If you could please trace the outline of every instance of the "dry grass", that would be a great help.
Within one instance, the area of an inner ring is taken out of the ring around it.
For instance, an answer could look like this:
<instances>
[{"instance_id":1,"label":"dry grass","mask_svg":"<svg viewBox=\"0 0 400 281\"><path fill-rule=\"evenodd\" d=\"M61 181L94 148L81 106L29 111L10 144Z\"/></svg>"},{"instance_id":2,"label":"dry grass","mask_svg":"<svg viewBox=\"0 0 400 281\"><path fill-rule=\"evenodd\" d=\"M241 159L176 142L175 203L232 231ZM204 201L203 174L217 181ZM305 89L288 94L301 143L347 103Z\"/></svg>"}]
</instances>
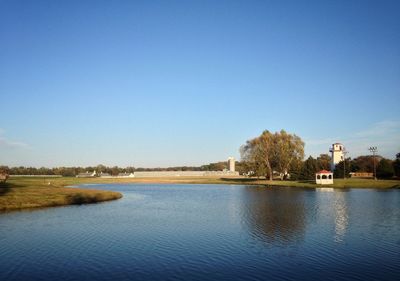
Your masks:
<instances>
[{"instance_id":1,"label":"dry grass","mask_svg":"<svg viewBox=\"0 0 400 281\"><path fill-rule=\"evenodd\" d=\"M43 181L43 179L31 178L17 178L15 179L11 179L6 183L0 185L0 211L7 211L31 208L38 208L58 206L77 204L92 203L118 199L123 196L118 192L82 189L64 187L63 181L48 185L48 181Z\"/></svg>"}]
</instances>

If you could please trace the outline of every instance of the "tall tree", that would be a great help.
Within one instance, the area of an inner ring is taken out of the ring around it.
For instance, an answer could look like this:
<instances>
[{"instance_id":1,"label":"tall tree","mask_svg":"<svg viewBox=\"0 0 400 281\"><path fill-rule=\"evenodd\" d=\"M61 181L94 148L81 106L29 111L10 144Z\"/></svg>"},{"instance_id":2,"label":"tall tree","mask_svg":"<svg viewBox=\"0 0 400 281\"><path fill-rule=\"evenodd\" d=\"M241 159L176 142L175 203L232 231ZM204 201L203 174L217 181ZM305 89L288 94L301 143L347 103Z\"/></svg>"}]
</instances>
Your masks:
<instances>
[{"instance_id":1,"label":"tall tree","mask_svg":"<svg viewBox=\"0 0 400 281\"><path fill-rule=\"evenodd\" d=\"M311 180L315 178L315 173L318 172L319 168L318 165L318 161L311 156L304 161L303 165L299 178L302 180Z\"/></svg>"},{"instance_id":2,"label":"tall tree","mask_svg":"<svg viewBox=\"0 0 400 281\"><path fill-rule=\"evenodd\" d=\"M397 160L393 161L393 165L395 176L398 178L400 178L400 153L397 153L396 155L396 159Z\"/></svg>"},{"instance_id":3,"label":"tall tree","mask_svg":"<svg viewBox=\"0 0 400 281\"><path fill-rule=\"evenodd\" d=\"M329 170L331 169L330 165L331 161L331 157L327 154L320 154L320 156L316 159L318 163L318 169L321 170Z\"/></svg>"},{"instance_id":4,"label":"tall tree","mask_svg":"<svg viewBox=\"0 0 400 281\"><path fill-rule=\"evenodd\" d=\"M246 144L241 147L241 156L243 160L249 163L248 165L257 176L264 175L267 179L272 180L274 171L278 172L282 177L290 172L290 167L296 166L295 163L300 163L304 156L304 143L301 138L293 134L288 134L286 131L282 130L273 134L266 129L260 136L247 141Z\"/></svg>"},{"instance_id":5,"label":"tall tree","mask_svg":"<svg viewBox=\"0 0 400 281\"><path fill-rule=\"evenodd\" d=\"M352 164L356 172L367 172L372 173L374 170L374 161L378 162L383 158L377 155L376 155L374 160L374 156L370 155L362 155L364 156L359 156L356 158L352 160Z\"/></svg>"},{"instance_id":6,"label":"tall tree","mask_svg":"<svg viewBox=\"0 0 400 281\"><path fill-rule=\"evenodd\" d=\"M271 150L272 154L272 165L275 170L280 174L281 179L287 175L288 175L290 166L295 162L300 162L304 157L304 143L301 138L294 134L288 134L286 131L282 130L280 132L276 132L273 136L273 146Z\"/></svg>"},{"instance_id":7,"label":"tall tree","mask_svg":"<svg viewBox=\"0 0 400 281\"><path fill-rule=\"evenodd\" d=\"M354 172L354 167L353 169L351 158L348 158L343 161L341 161L335 166L334 175L335 178L340 178L349 177L349 173L352 172Z\"/></svg>"},{"instance_id":8,"label":"tall tree","mask_svg":"<svg viewBox=\"0 0 400 281\"><path fill-rule=\"evenodd\" d=\"M248 166L256 176L264 176L272 181L273 173L270 159L272 155L271 150L273 139L273 134L266 130L260 136L253 139L247 141L245 145L241 149L241 156L244 161L248 162Z\"/></svg>"}]
</instances>

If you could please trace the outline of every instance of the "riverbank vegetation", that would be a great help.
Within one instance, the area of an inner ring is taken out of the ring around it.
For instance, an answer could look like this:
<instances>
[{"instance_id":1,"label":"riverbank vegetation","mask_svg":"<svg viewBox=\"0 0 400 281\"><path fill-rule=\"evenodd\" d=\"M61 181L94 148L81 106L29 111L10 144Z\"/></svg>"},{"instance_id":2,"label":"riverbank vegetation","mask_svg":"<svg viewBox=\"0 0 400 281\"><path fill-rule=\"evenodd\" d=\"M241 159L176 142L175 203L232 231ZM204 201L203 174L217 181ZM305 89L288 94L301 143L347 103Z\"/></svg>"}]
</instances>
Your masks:
<instances>
[{"instance_id":1,"label":"riverbank vegetation","mask_svg":"<svg viewBox=\"0 0 400 281\"><path fill-rule=\"evenodd\" d=\"M102 202L122 198L121 194L117 192L76 188L64 187L70 183L62 178L55 180L51 179L50 181L42 178L33 178L26 177L22 178L11 178L5 183L0 183L0 211L8 211L31 208L38 208L81 204Z\"/></svg>"}]
</instances>

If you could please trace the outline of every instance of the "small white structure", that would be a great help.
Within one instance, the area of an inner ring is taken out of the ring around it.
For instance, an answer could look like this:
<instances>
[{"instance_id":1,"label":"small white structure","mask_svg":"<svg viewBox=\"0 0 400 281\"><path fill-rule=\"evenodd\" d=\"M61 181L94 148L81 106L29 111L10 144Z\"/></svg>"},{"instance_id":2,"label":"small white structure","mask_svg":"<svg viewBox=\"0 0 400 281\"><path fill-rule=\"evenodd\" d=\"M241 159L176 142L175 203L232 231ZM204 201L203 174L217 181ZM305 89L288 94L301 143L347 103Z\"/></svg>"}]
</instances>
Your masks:
<instances>
[{"instance_id":1,"label":"small white structure","mask_svg":"<svg viewBox=\"0 0 400 281\"><path fill-rule=\"evenodd\" d=\"M234 157L229 157L228 159L228 163L229 171L231 172L235 172L235 161Z\"/></svg>"},{"instance_id":2,"label":"small white structure","mask_svg":"<svg viewBox=\"0 0 400 281\"><path fill-rule=\"evenodd\" d=\"M101 172L99 175L101 178L112 178L112 176L108 173Z\"/></svg>"},{"instance_id":3,"label":"small white structure","mask_svg":"<svg viewBox=\"0 0 400 281\"><path fill-rule=\"evenodd\" d=\"M330 149L331 155L331 170L333 171L335 168L336 164L344 160L344 153L345 149L342 143L334 143Z\"/></svg>"},{"instance_id":4,"label":"small white structure","mask_svg":"<svg viewBox=\"0 0 400 281\"><path fill-rule=\"evenodd\" d=\"M316 184L320 184L322 185L329 184L333 184L333 173L329 171L325 170L321 170L321 171L316 173L316 179L315 177L316 183Z\"/></svg>"},{"instance_id":5,"label":"small white structure","mask_svg":"<svg viewBox=\"0 0 400 281\"><path fill-rule=\"evenodd\" d=\"M134 173L119 173L117 177L120 178L131 178L135 177Z\"/></svg>"},{"instance_id":6,"label":"small white structure","mask_svg":"<svg viewBox=\"0 0 400 281\"><path fill-rule=\"evenodd\" d=\"M88 172L77 174L79 175L75 175L77 176L75 177L84 178L96 177L97 175L96 171L94 171L91 173L87 171Z\"/></svg>"}]
</instances>

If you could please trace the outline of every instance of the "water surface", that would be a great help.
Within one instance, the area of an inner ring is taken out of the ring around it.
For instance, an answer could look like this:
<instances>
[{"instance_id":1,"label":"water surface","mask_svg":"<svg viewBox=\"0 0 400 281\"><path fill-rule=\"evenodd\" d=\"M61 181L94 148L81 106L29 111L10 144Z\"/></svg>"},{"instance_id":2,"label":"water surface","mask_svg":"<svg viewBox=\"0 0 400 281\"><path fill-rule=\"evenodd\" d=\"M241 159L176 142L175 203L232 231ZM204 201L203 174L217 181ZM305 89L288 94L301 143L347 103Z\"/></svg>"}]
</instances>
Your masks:
<instances>
[{"instance_id":1,"label":"water surface","mask_svg":"<svg viewBox=\"0 0 400 281\"><path fill-rule=\"evenodd\" d=\"M301 280L400 280L400 190L351 190L276 188L224 185L108 185L85 186L91 188L121 191L124 196L121 200L91 205L74 206L0 214L0 280Z\"/></svg>"}]
</instances>

